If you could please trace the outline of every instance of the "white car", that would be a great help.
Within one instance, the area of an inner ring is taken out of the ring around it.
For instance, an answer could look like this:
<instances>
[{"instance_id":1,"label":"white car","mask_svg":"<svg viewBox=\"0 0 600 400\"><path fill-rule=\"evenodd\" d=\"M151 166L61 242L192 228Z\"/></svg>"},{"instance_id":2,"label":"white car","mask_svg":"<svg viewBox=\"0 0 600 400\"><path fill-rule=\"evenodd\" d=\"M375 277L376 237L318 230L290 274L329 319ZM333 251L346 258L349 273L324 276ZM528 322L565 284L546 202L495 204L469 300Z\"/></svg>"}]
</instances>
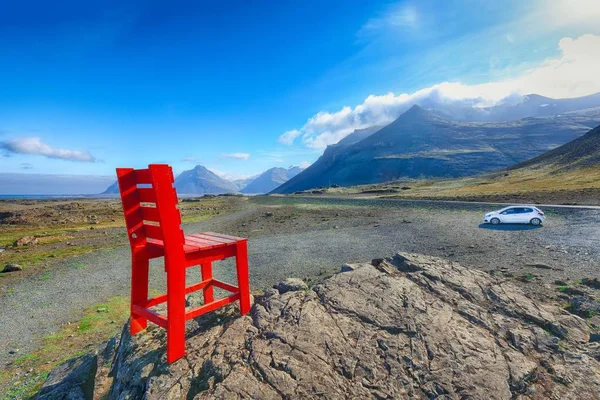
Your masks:
<instances>
[{"instance_id":1,"label":"white car","mask_svg":"<svg viewBox=\"0 0 600 400\"><path fill-rule=\"evenodd\" d=\"M544 213L536 207L530 206L510 206L496 211L485 214L483 221L490 224L497 225L501 223L519 223L536 225L541 225L545 219Z\"/></svg>"}]
</instances>

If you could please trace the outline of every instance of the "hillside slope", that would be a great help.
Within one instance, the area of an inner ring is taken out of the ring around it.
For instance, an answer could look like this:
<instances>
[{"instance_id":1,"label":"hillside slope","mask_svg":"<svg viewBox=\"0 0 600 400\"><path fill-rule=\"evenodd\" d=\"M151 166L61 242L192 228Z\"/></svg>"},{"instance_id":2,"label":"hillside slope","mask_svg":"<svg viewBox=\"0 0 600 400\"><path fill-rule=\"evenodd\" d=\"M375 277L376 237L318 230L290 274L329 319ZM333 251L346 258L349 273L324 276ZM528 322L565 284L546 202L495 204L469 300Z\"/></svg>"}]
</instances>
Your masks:
<instances>
[{"instance_id":1,"label":"hillside slope","mask_svg":"<svg viewBox=\"0 0 600 400\"><path fill-rule=\"evenodd\" d=\"M381 184L357 186L345 188L327 189L327 194L332 195L355 194L372 194L390 197L444 200L456 200L522 203L600 205L600 125L580 137L562 146L509 168L478 176L456 179L406 180Z\"/></svg>"},{"instance_id":2,"label":"hillside slope","mask_svg":"<svg viewBox=\"0 0 600 400\"><path fill-rule=\"evenodd\" d=\"M389 125L360 141L342 148L330 145L316 162L300 174L276 189L272 193L290 193L334 184L348 186L377 183L406 178L447 178L468 176L505 168L536 156L579 137L600 121L600 108L584 113L571 113L553 117L531 118L511 122L495 123L464 123L448 121L418 106L414 106Z\"/></svg>"},{"instance_id":3,"label":"hillside slope","mask_svg":"<svg viewBox=\"0 0 600 400\"><path fill-rule=\"evenodd\" d=\"M600 125L579 138L548 152L510 168L512 170L517 170L527 168L533 169L540 168L554 168L554 172L560 172L577 168L591 168L600 167Z\"/></svg>"}]
</instances>

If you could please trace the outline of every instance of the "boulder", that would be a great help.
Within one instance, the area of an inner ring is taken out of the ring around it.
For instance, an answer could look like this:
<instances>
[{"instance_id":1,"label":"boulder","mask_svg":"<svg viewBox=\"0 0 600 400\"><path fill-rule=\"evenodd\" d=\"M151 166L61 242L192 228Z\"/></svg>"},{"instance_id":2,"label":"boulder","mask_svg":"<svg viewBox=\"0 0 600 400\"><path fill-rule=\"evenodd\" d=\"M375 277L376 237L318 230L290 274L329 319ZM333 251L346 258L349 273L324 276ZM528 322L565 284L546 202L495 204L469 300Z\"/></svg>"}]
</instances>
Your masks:
<instances>
[{"instance_id":1,"label":"boulder","mask_svg":"<svg viewBox=\"0 0 600 400\"><path fill-rule=\"evenodd\" d=\"M21 265L17 264L7 264L3 269L1 272L4 273L20 271L23 269Z\"/></svg>"},{"instance_id":2,"label":"boulder","mask_svg":"<svg viewBox=\"0 0 600 400\"><path fill-rule=\"evenodd\" d=\"M32 245L38 244L38 240L36 237L32 236L25 236L20 239L16 240L13 244L13 247L18 247Z\"/></svg>"},{"instance_id":3,"label":"boulder","mask_svg":"<svg viewBox=\"0 0 600 400\"><path fill-rule=\"evenodd\" d=\"M536 301L512 282L438 258L401 253L377 263L335 275L309 290L285 290L293 285L285 283L280 290L270 289L257 299L249 314L240 317L237 305L228 306L190 321L187 326L187 356L170 365L165 362L165 331L150 324L147 332L131 337L125 325L111 368L112 384L108 398L119 399L306 398L310 399L365 398L461 399L593 399L600 393L600 342L585 321L554 304Z\"/></svg>"}]
</instances>

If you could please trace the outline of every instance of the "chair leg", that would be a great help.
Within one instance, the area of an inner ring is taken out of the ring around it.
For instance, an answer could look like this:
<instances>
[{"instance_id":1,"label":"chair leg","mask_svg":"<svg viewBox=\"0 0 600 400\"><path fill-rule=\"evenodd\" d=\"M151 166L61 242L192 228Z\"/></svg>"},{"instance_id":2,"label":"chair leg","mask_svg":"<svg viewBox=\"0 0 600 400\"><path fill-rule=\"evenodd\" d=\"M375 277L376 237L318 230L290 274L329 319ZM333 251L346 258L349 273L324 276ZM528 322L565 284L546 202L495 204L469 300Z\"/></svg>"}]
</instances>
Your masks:
<instances>
[{"instance_id":1,"label":"chair leg","mask_svg":"<svg viewBox=\"0 0 600 400\"><path fill-rule=\"evenodd\" d=\"M167 362L171 363L179 359L185 355L185 327L186 319L185 315L186 311L185 293L186 279L186 272L184 267L175 263L170 263L166 256L164 261L167 265L167 358Z\"/></svg>"},{"instance_id":2,"label":"chair leg","mask_svg":"<svg viewBox=\"0 0 600 400\"><path fill-rule=\"evenodd\" d=\"M212 261L208 261L201 264L202 282L213 278L212 271ZM214 301L214 288L212 284L210 284L203 289L204 304L210 303Z\"/></svg>"},{"instance_id":3,"label":"chair leg","mask_svg":"<svg viewBox=\"0 0 600 400\"><path fill-rule=\"evenodd\" d=\"M144 257L135 257L134 255L132 262L131 298L131 306L135 305L144 307L148 299L148 288L149 260ZM133 335L147 328L147 319L137 315L131 309L130 316L130 334Z\"/></svg>"},{"instance_id":4,"label":"chair leg","mask_svg":"<svg viewBox=\"0 0 600 400\"><path fill-rule=\"evenodd\" d=\"M243 316L250 311L250 297L249 278L248 265L247 244L247 240L237 242L236 247L236 267L237 271L238 285L240 292L240 311Z\"/></svg>"}]
</instances>

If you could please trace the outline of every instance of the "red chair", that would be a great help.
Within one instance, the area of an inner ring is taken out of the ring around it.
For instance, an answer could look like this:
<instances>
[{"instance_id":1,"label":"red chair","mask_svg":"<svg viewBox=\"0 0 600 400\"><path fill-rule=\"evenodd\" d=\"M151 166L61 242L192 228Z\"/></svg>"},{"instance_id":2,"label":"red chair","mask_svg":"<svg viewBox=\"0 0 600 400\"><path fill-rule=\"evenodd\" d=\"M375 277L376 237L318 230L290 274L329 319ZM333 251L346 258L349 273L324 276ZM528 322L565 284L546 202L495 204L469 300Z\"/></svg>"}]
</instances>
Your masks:
<instances>
[{"instance_id":1,"label":"red chair","mask_svg":"<svg viewBox=\"0 0 600 400\"><path fill-rule=\"evenodd\" d=\"M117 175L132 257L131 314L129 332L133 335L146 328L148 320L166 329L167 333L167 362L172 363L185 355L185 325L186 321L238 300L242 316L250 311L250 300L247 252L247 239L208 232L183 237L181 218L177 205L178 201L171 167L167 165L153 164L148 169L136 170L129 168L117 168ZM167 279L167 294L148 299L149 259L163 257ZM235 256L239 288L214 279L212 273L212 262ZM203 289L204 305L187 311L185 295ZM203 281L186 287L186 268L200 265ZM215 301L213 293L214 286L234 294ZM167 301L167 316L161 315L150 308Z\"/></svg>"}]
</instances>

